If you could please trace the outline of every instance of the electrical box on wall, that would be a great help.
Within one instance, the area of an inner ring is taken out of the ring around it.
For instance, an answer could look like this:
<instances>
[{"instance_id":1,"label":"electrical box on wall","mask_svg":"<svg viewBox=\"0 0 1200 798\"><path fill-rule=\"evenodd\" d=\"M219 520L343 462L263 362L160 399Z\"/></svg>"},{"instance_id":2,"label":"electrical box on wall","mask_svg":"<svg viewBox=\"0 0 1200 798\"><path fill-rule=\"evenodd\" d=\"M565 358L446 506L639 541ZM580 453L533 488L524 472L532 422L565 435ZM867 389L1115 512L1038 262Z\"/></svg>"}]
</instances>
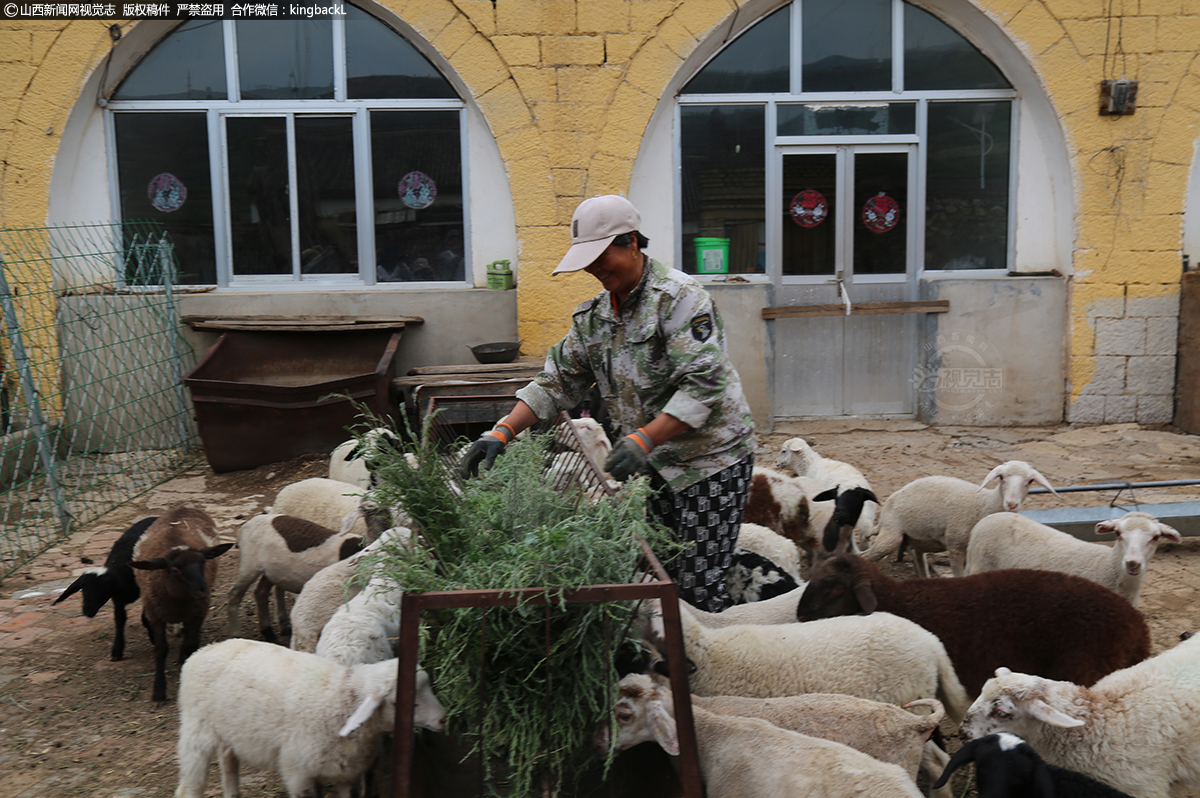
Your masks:
<instances>
[{"instance_id":1,"label":"electrical box on wall","mask_svg":"<svg viewBox=\"0 0 1200 798\"><path fill-rule=\"evenodd\" d=\"M1102 80L1100 88L1099 115L1130 115L1135 112L1138 81L1123 79L1116 80Z\"/></svg>"}]
</instances>

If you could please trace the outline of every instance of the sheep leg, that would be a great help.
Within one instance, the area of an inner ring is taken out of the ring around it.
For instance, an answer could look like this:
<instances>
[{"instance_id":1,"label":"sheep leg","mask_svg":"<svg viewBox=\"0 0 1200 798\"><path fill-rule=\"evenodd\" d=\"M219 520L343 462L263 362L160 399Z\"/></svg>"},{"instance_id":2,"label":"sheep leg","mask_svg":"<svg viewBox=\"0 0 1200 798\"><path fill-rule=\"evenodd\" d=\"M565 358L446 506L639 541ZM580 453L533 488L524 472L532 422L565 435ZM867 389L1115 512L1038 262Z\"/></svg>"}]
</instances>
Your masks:
<instances>
[{"instance_id":1,"label":"sheep leg","mask_svg":"<svg viewBox=\"0 0 1200 798\"><path fill-rule=\"evenodd\" d=\"M950 551L949 558L952 574L955 578L966 575L966 556L965 551Z\"/></svg>"},{"instance_id":2,"label":"sheep leg","mask_svg":"<svg viewBox=\"0 0 1200 798\"><path fill-rule=\"evenodd\" d=\"M200 641L203 619L201 618L194 618L184 622L183 627L183 633L178 664L181 668L184 663L200 646Z\"/></svg>"},{"instance_id":3,"label":"sheep leg","mask_svg":"<svg viewBox=\"0 0 1200 798\"><path fill-rule=\"evenodd\" d=\"M275 593L277 609L280 621L281 633L286 635L291 633L291 629L290 616L287 607L286 598L287 592L282 586L277 584L275 587Z\"/></svg>"},{"instance_id":4,"label":"sheep leg","mask_svg":"<svg viewBox=\"0 0 1200 798\"><path fill-rule=\"evenodd\" d=\"M114 638L111 653L111 661L121 661L124 657L125 639L125 630L127 619L126 605L115 600L113 601L114 613Z\"/></svg>"},{"instance_id":5,"label":"sheep leg","mask_svg":"<svg viewBox=\"0 0 1200 798\"><path fill-rule=\"evenodd\" d=\"M229 636L234 637L240 636L240 608L241 602L250 585L259 575L259 571L250 569L244 571L240 570L234 585L231 589L227 599L228 629Z\"/></svg>"},{"instance_id":6,"label":"sheep leg","mask_svg":"<svg viewBox=\"0 0 1200 798\"><path fill-rule=\"evenodd\" d=\"M199 745L183 746L179 751L179 765L180 775L175 798L202 798L206 786L208 766L211 760L211 751L205 746ZM181 729L181 737L186 736L194 741L195 729ZM237 796L235 780L235 791L231 793L226 787L225 795ZM222 762L223 785L224 783L224 763Z\"/></svg>"},{"instance_id":7,"label":"sheep leg","mask_svg":"<svg viewBox=\"0 0 1200 798\"><path fill-rule=\"evenodd\" d=\"M930 578L930 567L925 552L912 548L913 559L918 578Z\"/></svg>"},{"instance_id":8,"label":"sheep leg","mask_svg":"<svg viewBox=\"0 0 1200 798\"><path fill-rule=\"evenodd\" d=\"M940 777L949 761L950 756L932 740L927 740L922 749L920 768L927 776L931 785ZM937 790L930 790L930 798L953 798L952 786L948 783Z\"/></svg>"},{"instance_id":9,"label":"sheep leg","mask_svg":"<svg viewBox=\"0 0 1200 798\"><path fill-rule=\"evenodd\" d=\"M223 794L225 798L237 798L240 794L240 761L236 754L231 748L223 747L218 756L221 774Z\"/></svg>"},{"instance_id":10,"label":"sheep leg","mask_svg":"<svg viewBox=\"0 0 1200 798\"><path fill-rule=\"evenodd\" d=\"M275 643L277 638L273 629L270 613L269 601L271 590L275 585L264 573L255 587L254 595L261 635L265 641ZM282 617L283 613L282 605L279 610Z\"/></svg>"},{"instance_id":11,"label":"sheep leg","mask_svg":"<svg viewBox=\"0 0 1200 798\"><path fill-rule=\"evenodd\" d=\"M166 681L165 668L166 660L169 650L169 640L165 623L158 622L151 624L143 614L143 623L146 627L154 648L155 672L152 694L152 701L161 702L166 700Z\"/></svg>"}]
</instances>

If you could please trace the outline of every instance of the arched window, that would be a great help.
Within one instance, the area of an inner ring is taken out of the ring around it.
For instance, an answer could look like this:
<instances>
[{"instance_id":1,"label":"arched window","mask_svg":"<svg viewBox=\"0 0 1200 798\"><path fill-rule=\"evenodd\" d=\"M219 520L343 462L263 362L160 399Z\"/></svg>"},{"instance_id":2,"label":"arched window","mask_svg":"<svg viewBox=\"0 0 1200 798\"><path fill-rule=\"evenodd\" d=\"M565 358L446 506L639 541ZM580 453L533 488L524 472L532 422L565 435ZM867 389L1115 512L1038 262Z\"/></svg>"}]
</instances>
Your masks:
<instances>
[{"instance_id":1,"label":"arched window","mask_svg":"<svg viewBox=\"0 0 1200 798\"><path fill-rule=\"evenodd\" d=\"M115 161L114 204L123 219L148 218L161 222L172 237L182 284L241 286L294 284L463 283L471 278L466 272L463 153L466 126L464 104L448 80L407 39L363 10L347 5L345 16L331 19L251 21L189 21L174 29L143 57L118 86L107 105Z\"/></svg>"},{"instance_id":2,"label":"arched window","mask_svg":"<svg viewBox=\"0 0 1200 798\"><path fill-rule=\"evenodd\" d=\"M965 38L928 11L901 0L794 0L751 26L722 48L684 86L678 98L681 267L694 274L712 270L806 280L842 279L852 273L860 279L901 280L922 270L1007 269L1010 265L1016 92L1000 70Z\"/></svg>"}]
</instances>

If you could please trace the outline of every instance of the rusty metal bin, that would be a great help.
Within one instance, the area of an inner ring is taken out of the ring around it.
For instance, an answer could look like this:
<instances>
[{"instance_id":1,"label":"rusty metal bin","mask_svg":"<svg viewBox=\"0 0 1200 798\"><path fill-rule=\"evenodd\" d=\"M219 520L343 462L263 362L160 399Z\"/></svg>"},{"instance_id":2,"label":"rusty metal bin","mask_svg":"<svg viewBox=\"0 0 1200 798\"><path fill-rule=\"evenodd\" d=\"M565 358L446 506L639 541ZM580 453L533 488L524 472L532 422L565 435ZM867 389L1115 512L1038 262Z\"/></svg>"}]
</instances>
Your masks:
<instances>
[{"instance_id":1,"label":"rusty metal bin","mask_svg":"<svg viewBox=\"0 0 1200 798\"><path fill-rule=\"evenodd\" d=\"M225 332L183 380L191 392L204 451L214 472L248 469L314 452L327 453L348 437L347 428L362 422L351 399L383 417L394 417L396 409L390 397L390 384L395 372L394 357L402 332L398 330L340 331L312 332Z\"/></svg>"}]
</instances>

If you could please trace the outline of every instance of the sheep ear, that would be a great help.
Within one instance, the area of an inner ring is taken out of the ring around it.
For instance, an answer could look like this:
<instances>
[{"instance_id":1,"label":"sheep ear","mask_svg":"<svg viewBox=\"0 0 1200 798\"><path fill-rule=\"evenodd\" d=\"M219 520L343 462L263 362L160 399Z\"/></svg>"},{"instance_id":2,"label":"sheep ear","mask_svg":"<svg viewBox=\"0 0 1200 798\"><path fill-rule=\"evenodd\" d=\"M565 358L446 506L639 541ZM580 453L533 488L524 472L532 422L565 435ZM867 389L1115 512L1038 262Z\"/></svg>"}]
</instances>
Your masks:
<instances>
[{"instance_id":1,"label":"sheep ear","mask_svg":"<svg viewBox=\"0 0 1200 798\"><path fill-rule=\"evenodd\" d=\"M1177 530L1170 526L1160 522L1158 525L1158 530L1161 535L1173 543L1182 543L1182 535Z\"/></svg>"},{"instance_id":2,"label":"sheep ear","mask_svg":"<svg viewBox=\"0 0 1200 798\"><path fill-rule=\"evenodd\" d=\"M1118 520L1108 520L1097 523L1094 529L1097 534L1114 533L1118 531Z\"/></svg>"},{"instance_id":3,"label":"sheep ear","mask_svg":"<svg viewBox=\"0 0 1200 798\"><path fill-rule=\"evenodd\" d=\"M230 543L221 544L201 549L201 553L204 555L205 559L213 559L220 556L228 551L233 547L234 543L230 542Z\"/></svg>"},{"instance_id":4,"label":"sheep ear","mask_svg":"<svg viewBox=\"0 0 1200 798\"><path fill-rule=\"evenodd\" d=\"M364 516L362 505L360 505L345 516L342 520L340 527L339 532L343 534L350 532L357 521Z\"/></svg>"},{"instance_id":5,"label":"sheep ear","mask_svg":"<svg viewBox=\"0 0 1200 798\"><path fill-rule=\"evenodd\" d=\"M813 496L811 500L815 502L836 500L838 495L837 488L835 485L835 488L826 490Z\"/></svg>"},{"instance_id":6,"label":"sheep ear","mask_svg":"<svg viewBox=\"0 0 1200 798\"><path fill-rule=\"evenodd\" d=\"M981 491L992 481L1000 476L1000 474L1004 467L1004 463L991 470L980 485L978 490Z\"/></svg>"},{"instance_id":7,"label":"sheep ear","mask_svg":"<svg viewBox=\"0 0 1200 798\"><path fill-rule=\"evenodd\" d=\"M860 614L864 615L868 615L872 613L876 610L878 603L877 598L869 582L865 580L854 586L854 593L860 605Z\"/></svg>"},{"instance_id":8,"label":"sheep ear","mask_svg":"<svg viewBox=\"0 0 1200 798\"><path fill-rule=\"evenodd\" d=\"M865 499L872 501L878 504L883 504L878 498L873 492L869 490L864 488L862 489Z\"/></svg>"},{"instance_id":9,"label":"sheep ear","mask_svg":"<svg viewBox=\"0 0 1200 798\"><path fill-rule=\"evenodd\" d=\"M1009 668L1005 667L999 667L994 671L994 676L999 677L1010 675L1013 673Z\"/></svg>"},{"instance_id":10,"label":"sheep ear","mask_svg":"<svg viewBox=\"0 0 1200 798\"><path fill-rule=\"evenodd\" d=\"M1049 490L1051 494L1057 496L1059 495L1049 481L1035 469L1030 468L1032 477L1036 482Z\"/></svg>"},{"instance_id":11,"label":"sheep ear","mask_svg":"<svg viewBox=\"0 0 1200 798\"><path fill-rule=\"evenodd\" d=\"M132 561L128 564L132 567L143 570L164 570L168 568L168 561L164 558L155 558L150 560L140 561Z\"/></svg>"},{"instance_id":12,"label":"sheep ear","mask_svg":"<svg viewBox=\"0 0 1200 798\"><path fill-rule=\"evenodd\" d=\"M69 586L64 591L52 604L57 604L84 588L87 583L98 578L96 573L85 573L79 577Z\"/></svg>"},{"instance_id":13,"label":"sheep ear","mask_svg":"<svg viewBox=\"0 0 1200 798\"><path fill-rule=\"evenodd\" d=\"M938 780L932 785L932 789L938 789L944 786L955 771L964 765L975 760L976 751L981 744L981 738L977 738L966 743L955 752L951 757Z\"/></svg>"},{"instance_id":14,"label":"sheep ear","mask_svg":"<svg viewBox=\"0 0 1200 798\"><path fill-rule=\"evenodd\" d=\"M655 739L664 750L671 756L678 756L680 752L675 720L670 715L661 701L655 700L648 703L648 720Z\"/></svg>"},{"instance_id":15,"label":"sheep ear","mask_svg":"<svg viewBox=\"0 0 1200 798\"><path fill-rule=\"evenodd\" d=\"M1049 725L1065 728L1073 728L1084 725L1084 721L1072 717L1052 707L1041 699L1033 699L1028 706L1031 716Z\"/></svg>"},{"instance_id":16,"label":"sheep ear","mask_svg":"<svg viewBox=\"0 0 1200 798\"><path fill-rule=\"evenodd\" d=\"M366 722L371 716L382 704L384 700L383 695L368 694L339 731L339 736L346 737Z\"/></svg>"}]
</instances>

